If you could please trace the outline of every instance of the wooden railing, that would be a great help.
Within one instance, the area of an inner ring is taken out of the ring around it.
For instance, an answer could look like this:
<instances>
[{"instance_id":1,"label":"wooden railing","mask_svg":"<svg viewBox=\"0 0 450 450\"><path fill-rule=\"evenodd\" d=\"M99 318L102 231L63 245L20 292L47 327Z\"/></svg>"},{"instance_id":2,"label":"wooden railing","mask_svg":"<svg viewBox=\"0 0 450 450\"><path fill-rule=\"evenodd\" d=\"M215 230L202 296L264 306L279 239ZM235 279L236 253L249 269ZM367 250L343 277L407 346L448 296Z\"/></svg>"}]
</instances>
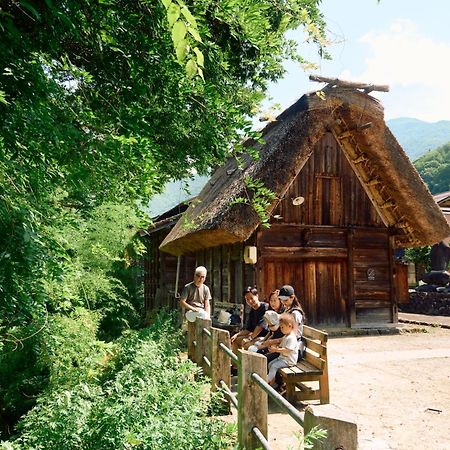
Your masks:
<instances>
[{"instance_id":1,"label":"wooden railing","mask_svg":"<svg viewBox=\"0 0 450 450\"><path fill-rule=\"evenodd\" d=\"M238 412L238 438L240 447L249 450L260 448L270 450L268 439L268 396L274 401L303 428L303 418L299 411L267 383L267 358L257 353L239 350L237 355L232 352L230 336L228 331L212 327L211 320L197 318L196 322L188 322L188 357L203 369L203 373L211 377L211 388L213 392L222 389L229 405L233 404ZM238 367L238 390L237 395L231 391L231 362Z\"/></svg>"}]
</instances>

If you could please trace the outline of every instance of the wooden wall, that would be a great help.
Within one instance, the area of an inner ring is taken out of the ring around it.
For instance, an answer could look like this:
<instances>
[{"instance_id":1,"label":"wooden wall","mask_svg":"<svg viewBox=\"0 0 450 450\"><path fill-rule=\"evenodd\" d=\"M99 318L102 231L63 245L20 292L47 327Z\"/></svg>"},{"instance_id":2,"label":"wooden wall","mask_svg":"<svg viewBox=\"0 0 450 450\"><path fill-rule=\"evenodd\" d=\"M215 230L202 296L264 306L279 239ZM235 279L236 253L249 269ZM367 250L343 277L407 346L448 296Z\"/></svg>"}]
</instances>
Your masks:
<instances>
[{"instance_id":1,"label":"wooden wall","mask_svg":"<svg viewBox=\"0 0 450 450\"><path fill-rule=\"evenodd\" d=\"M263 290L268 292L284 284L292 284L301 298L310 323L317 325L352 326L374 323L386 323L396 320L396 313L392 239L332 134L328 132L319 143L275 210L272 217L281 217L272 221L270 230L261 229L257 235L257 243L260 256L258 267L258 280ZM305 200L303 204L295 206L291 200L301 195Z\"/></svg>"},{"instance_id":2,"label":"wooden wall","mask_svg":"<svg viewBox=\"0 0 450 450\"><path fill-rule=\"evenodd\" d=\"M147 311L156 310L163 306L176 307L178 302L177 295L180 294L185 284L193 280L194 271L196 266L195 255L183 255L180 260L180 266L178 286L178 292L175 291L177 264L177 257L159 251L159 246L171 228L166 228L152 233L146 241L147 253L144 258L144 289L145 307Z\"/></svg>"},{"instance_id":3,"label":"wooden wall","mask_svg":"<svg viewBox=\"0 0 450 450\"><path fill-rule=\"evenodd\" d=\"M272 290L286 284L292 284L302 300L310 324L329 326L352 326L396 321L396 287L394 275L393 240L341 150L331 134L327 134L319 143L299 174L294 180L272 215L280 218L271 220L271 227L267 229L260 228L247 242L232 245L210 248L185 257L180 284L180 290L185 283L191 281L195 266L204 265L208 270L207 284L210 288L214 300L242 304L244 287L257 285L262 299L266 298ZM169 229L159 233L151 250L153 260L146 267L148 274L146 286L148 292L157 297L157 289L169 291L175 280L176 258L159 252L157 248ZM245 245L256 245L258 249L258 262L256 266L243 263L243 250ZM301 206L293 206L292 199L301 196L306 199ZM159 282L150 281L159 277Z\"/></svg>"},{"instance_id":4,"label":"wooden wall","mask_svg":"<svg viewBox=\"0 0 450 450\"><path fill-rule=\"evenodd\" d=\"M214 301L227 302L241 304L243 303L243 292L246 286L256 286L256 274L254 266L243 263L243 255L244 243L238 243L238 244L215 247L200 251L196 253L197 265L203 265L207 268L208 272L206 283L209 287Z\"/></svg>"},{"instance_id":5,"label":"wooden wall","mask_svg":"<svg viewBox=\"0 0 450 450\"><path fill-rule=\"evenodd\" d=\"M357 226L384 227L383 222L369 199L339 146L331 133L327 133L317 145L300 173L295 179L272 215L282 217L272 221L277 223L344 226L348 225ZM304 197L305 201L301 206L293 206L292 199L300 196Z\"/></svg>"}]
</instances>

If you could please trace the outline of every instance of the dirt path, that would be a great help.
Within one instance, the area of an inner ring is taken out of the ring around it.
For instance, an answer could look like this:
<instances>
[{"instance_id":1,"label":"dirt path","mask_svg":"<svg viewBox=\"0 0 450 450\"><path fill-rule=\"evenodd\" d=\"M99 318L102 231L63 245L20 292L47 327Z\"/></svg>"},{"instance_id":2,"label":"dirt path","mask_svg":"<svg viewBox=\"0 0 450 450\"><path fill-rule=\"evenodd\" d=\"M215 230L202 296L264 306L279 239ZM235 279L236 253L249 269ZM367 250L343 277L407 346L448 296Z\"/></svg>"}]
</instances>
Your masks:
<instances>
[{"instance_id":1,"label":"dirt path","mask_svg":"<svg viewBox=\"0 0 450 450\"><path fill-rule=\"evenodd\" d=\"M358 426L360 450L450 450L450 330L430 327L427 333L421 333L381 336L371 336L332 338L329 342L329 366L331 402L343 410L350 412L355 416ZM273 449L286 450L291 446L297 448L296 441L291 435L299 428L288 416L272 412L269 418L269 436Z\"/></svg>"}]
</instances>

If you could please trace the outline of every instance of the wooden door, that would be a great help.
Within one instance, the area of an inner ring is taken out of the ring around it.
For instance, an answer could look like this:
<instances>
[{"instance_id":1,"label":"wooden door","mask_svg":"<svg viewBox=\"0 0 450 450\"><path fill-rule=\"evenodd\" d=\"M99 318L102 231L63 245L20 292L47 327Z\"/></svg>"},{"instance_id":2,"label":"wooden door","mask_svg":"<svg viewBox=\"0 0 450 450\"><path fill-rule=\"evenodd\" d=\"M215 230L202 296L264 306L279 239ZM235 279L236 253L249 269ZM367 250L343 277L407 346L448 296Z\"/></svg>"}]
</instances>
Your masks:
<instances>
[{"instance_id":1,"label":"wooden door","mask_svg":"<svg viewBox=\"0 0 450 450\"><path fill-rule=\"evenodd\" d=\"M307 316L309 325L349 326L349 320L347 300L348 285L347 280L347 263L345 259L330 260L316 259L295 259L269 258L261 258L259 270L259 284L266 299L271 291L285 284L289 284L293 286L301 302Z\"/></svg>"}]
</instances>

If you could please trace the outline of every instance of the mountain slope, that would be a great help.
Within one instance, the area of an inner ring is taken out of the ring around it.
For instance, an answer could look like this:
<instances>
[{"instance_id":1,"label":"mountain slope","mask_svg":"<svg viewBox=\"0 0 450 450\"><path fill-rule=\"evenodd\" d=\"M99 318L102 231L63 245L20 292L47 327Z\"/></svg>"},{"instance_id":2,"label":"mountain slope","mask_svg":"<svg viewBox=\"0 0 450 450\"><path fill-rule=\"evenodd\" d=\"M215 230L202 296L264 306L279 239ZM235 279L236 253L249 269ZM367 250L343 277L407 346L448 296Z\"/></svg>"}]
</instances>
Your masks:
<instances>
[{"instance_id":1,"label":"mountain slope","mask_svg":"<svg viewBox=\"0 0 450 450\"><path fill-rule=\"evenodd\" d=\"M425 182L433 194L448 191L450 190L450 141L449 143L427 153L414 162L414 164Z\"/></svg>"},{"instance_id":2,"label":"mountain slope","mask_svg":"<svg viewBox=\"0 0 450 450\"><path fill-rule=\"evenodd\" d=\"M398 118L386 121L392 132L406 152L411 160L415 160L428 151L436 148L450 142L450 121L443 120L438 122L432 123L427 122L412 118Z\"/></svg>"}]
</instances>

